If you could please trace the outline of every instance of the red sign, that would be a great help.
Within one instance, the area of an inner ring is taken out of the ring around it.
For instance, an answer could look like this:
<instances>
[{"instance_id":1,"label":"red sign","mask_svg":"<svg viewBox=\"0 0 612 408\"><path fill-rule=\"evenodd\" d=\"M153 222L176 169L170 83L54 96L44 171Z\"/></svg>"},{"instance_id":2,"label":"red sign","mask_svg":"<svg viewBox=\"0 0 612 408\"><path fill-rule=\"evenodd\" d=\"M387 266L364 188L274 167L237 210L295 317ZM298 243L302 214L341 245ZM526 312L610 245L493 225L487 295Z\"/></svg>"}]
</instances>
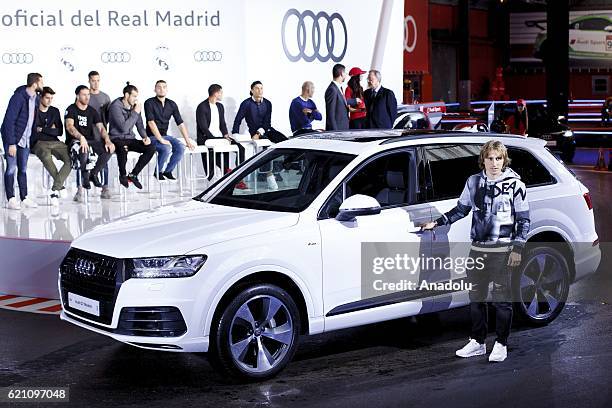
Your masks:
<instances>
[{"instance_id":1,"label":"red sign","mask_svg":"<svg viewBox=\"0 0 612 408\"><path fill-rule=\"evenodd\" d=\"M429 0L404 0L405 9L404 30L404 72L410 72L429 73Z\"/></svg>"}]
</instances>

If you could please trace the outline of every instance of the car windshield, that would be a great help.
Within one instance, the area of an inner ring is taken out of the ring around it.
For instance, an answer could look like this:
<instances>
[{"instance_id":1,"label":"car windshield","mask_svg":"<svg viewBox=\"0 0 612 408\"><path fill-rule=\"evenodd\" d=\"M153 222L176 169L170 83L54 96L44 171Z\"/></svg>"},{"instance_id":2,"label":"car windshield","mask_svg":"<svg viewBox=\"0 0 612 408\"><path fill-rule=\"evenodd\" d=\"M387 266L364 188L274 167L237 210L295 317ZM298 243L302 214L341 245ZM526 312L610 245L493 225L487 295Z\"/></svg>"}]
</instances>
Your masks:
<instances>
[{"instance_id":1,"label":"car windshield","mask_svg":"<svg viewBox=\"0 0 612 408\"><path fill-rule=\"evenodd\" d=\"M195 199L215 204L236 207L262 210L288 212L300 212L307 208L310 204L333 179L344 168L356 157L355 155L316 150L275 148L268 150L241 166L218 183L200 195ZM215 187L227 179L231 180L219 190Z\"/></svg>"}]
</instances>

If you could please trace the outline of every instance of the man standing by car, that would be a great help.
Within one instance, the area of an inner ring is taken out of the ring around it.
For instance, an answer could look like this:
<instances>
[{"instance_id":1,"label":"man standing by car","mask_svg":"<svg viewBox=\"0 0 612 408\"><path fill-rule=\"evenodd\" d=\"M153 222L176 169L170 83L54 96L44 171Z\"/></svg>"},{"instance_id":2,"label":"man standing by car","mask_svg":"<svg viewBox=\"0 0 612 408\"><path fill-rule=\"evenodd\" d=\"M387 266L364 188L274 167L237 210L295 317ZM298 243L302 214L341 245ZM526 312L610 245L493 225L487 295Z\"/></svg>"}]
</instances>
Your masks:
<instances>
[{"instance_id":1,"label":"man standing by car","mask_svg":"<svg viewBox=\"0 0 612 408\"><path fill-rule=\"evenodd\" d=\"M120 182L124 187L128 188L131 181L137 189L142 189L142 185L138 179L138 175L155 154L155 147L151 145L151 140L147 135L144 126L141 113L143 107L137 99L139 90L128 82L123 91L123 97L118 98L111 103L109 110L109 134L112 141L115 144L120 177ZM137 152L141 154L136 164L131 172L127 174L126 170L127 156L129 151ZM133 131L134 125L143 140L137 140Z\"/></svg>"},{"instance_id":2,"label":"man standing by car","mask_svg":"<svg viewBox=\"0 0 612 408\"><path fill-rule=\"evenodd\" d=\"M187 128L184 123L179 111L177 104L172 100L166 97L167 91L167 83L163 80L158 80L155 85L155 97L150 98L145 101L144 107L147 124L146 133L152 139L152 143L158 153L157 173L159 180L169 179L170 180L176 180L172 173L183 157L185 145L192 151L195 147L194 142L190 139ZM170 120L173 117L178 128L186 144L182 143L176 138L167 134Z\"/></svg>"},{"instance_id":3,"label":"man standing by car","mask_svg":"<svg viewBox=\"0 0 612 408\"><path fill-rule=\"evenodd\" d=\"M7 208L17 210L26 207L36 208L37 204L27 197L27 164L30 151L30 141L35 115L39 101L38 93L42 91L43 87L42 75L38 73L30 73L27 77L27 83L17 88L10 100L0 130L2 137L6 166L4 177L4 183L7 200ZM21 202L17 201L14 192L14 180L16 171Z\"/></svg>"},{"instance_id":4,"label":"man standing by car","mask_svg":"<svg viewBox=\"0 0 612 408\"><path fill-rule=\"evenodd\" d=\"M343 84L346 79L345 65L337 64L333 66L332 71L333 79L326 90L325 94L326 114L326 130L330 131L339 130L345 130L349 129L349 116L347 100L345 98Z\"/></svg>"},{"instance_id":5,"label":"man standing by car","mask_svg":"<svg viewBox=\"0 0 612 408\"><path fill-rule=\"evenodd\" d=\"M289 118L292 132L294 136L298 136L302 134L314 132L312 128L312 122L315 120L321 120L322 116L312 98L314 93L314 84L310 81L303 82L301 95L293 99L290 106L289 113Z\"/></svg>"},{"instance_id":6,"label":"man standing by car","mask_svg":"<svg viewBox=\"0 0 612 408\"><path fill-rule=\"evenodd\" d=\"M111 101L109 95L100 90L100 74L96 71L91 71L88 75L88 79L90 90L90 106L97 111L101 118L104 127L108 132L108 110ZM111 195L108 186L109 179L108 164L106 164L102 170L101 185L96 185L96 187L101 187L102 190L100 195L101 199L110 199ZM102 140L101 135L96 126L94 129L95 140Z\"/></svg>"},{"instance_id":7,"label":"man standing by car","mask_svg":"<svg viewBox=\"0 0 612 408\"><path fill-rule=\"evenodd\" d=\"M392 129L397 115L397 101L393 92L389 89L382 87L381 82L382 77L380 72L376 70L370 70L368 74L368 81L369 89L365 91L365 104L367 113L366 120L366 127L372 129Z\"/></svg>"},{"instance_id":8,"label":"man standing by car","mask_svg":"<svg viewBox=\"0 0 612 408\"><path fill-rule=\"evenodd\" d=\"M472 325L471 338L467 345L455 352L458 357L470 357L486 354L487 316L487 305L486 300L489 294L489 283L493 282L492 298L496 313L496 340L489 358L489 362L501 362L507 358L507 341L511 327L513 311L511 287L512 269L520 264L522 253L530 226L529 207L526 195L526 187L515 172L508 167L509 161L506 147L499 141L489 141L480 150L479 165L483 171L468 178L456 206L434 221L421 225L422 230L430 230L439 225L449 225L463 218L472 210L471 245L469 259L483 259L484 268L478 269L467 270L468 281L473 285L469 293Z\"/></svg>"},{"instance_id":9,"label":"man standing by car","mask_svg":"<svg viewBox=\"0 0 612 408\"><path fill-rule=\"evenodd\" d=\"M58 205L61 192L65 190L64 183L71 171L71 163L70 158L66 144L59 140L63 133L63 126L59 110L51 105L55 93L51 87L44 87L41 94L40 103L36 113L33 134L31 139L32 147L32 151L40 160L53 179L53 184L50 195L50 203L54 206ZM63 162L62 168L58 171L53 159L53 156Z\"/></svg>"}]
</instances>

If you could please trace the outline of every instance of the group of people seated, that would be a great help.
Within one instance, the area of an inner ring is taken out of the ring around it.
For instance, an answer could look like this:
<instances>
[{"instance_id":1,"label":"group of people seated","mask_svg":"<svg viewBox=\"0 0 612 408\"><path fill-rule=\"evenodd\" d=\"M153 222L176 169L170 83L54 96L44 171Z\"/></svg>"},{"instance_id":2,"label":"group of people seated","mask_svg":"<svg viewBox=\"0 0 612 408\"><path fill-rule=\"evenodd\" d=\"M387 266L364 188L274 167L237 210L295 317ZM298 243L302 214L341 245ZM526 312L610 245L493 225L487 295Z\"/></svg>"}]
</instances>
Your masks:
<instances>
[{"instance_id":1,"label":"group of people seated","mask_svg":"<svg viewBox=\"0 0 612 408\"><path fill-rule=\"evenodd\" d=\"M138 87L128 82L119 97L112 101L108 95L100 90L100 73L92 70L88 76L89 86L80 85L75 88L75 102L66 108L63 124L59 109L51 105L56 91L45 85L40 73L28 73L26 84L17 88L10 100L0 129L6 162L4 185L9 209L38 207L36 202L28 197L27 178L27 165L30 151L38 157L53 180L49 196L51 205L59 206L59 199L67 196L65 182L73 169L77 170L78 189L72 200L83 203L83 189L101 188L100 198L110 200L108 163L114 152L117 158L120 184L127 188L131 185L142 190L139 174L157 153L155 176L160 180L175 180L173 173L184 155L185 148L195 150L195 145L183 121L177 104L167 97L167 82L159 79L155 84L155 96L140 103ZM368 89L364 91L359 80L365 72L358 68L351 68L349 86L345 89L343 85L347 77L344 65L337 64L332 68L333 80L325 92L326 114L326 130L337 130L371 128L392 129L397 110L397 102L392 91L381 86L381 73L373 70L368 73ZM225 110L222 103L223 91L221 85L213 84L208 87L208 98L199 104L196 111L197 145L206 145L209 139L224 139L238 147L239 161L244 161L245 147L234 139L244 119L252 140L268 139L273 143L283 142L288 137L271 126L272 103L263 96L263 83L255 80L250 87L250 96L240 104L230 134L225 119ZM314 84L307 80L303 85L301 94L290 103L289 116L293 137L314 131L312 122L323 119L313 100ZM227 172L230 158L218 155L214 161L202 153L202 159L210 181L215 173L214 162L220 163ZM141 154L130 172L126 168L129 151ZM183 140L168 134L170 119L174 119ZM282 177L277 172L272 171L265 175L270 186ZM19 188L19 201L15 195L14 186L15 172ZM63 163L57 168L54 158ZM247 188L242 182L236 187Z\"/></svg>"}]
</instances>

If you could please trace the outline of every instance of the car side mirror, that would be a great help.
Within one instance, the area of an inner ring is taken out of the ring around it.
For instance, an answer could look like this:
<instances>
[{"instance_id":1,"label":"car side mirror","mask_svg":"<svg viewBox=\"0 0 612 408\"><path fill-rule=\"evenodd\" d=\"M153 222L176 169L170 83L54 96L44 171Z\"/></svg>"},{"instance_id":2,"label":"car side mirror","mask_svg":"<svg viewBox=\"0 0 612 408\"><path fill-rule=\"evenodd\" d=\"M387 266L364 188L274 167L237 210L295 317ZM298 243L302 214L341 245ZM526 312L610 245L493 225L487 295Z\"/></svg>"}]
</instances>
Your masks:
<instances>
[{"instance_id":1,"label":"car side mirror","mask_svg":"<svg viewBox=\"0 0 612 408\"><path fill-rule=\"evenodd\" d=\"M378 201L374 198L366 195L356 194L344 200L341 205L335 220L342 221L353 221L357 216L372 215L379 214L381 211L381 207Z\"/></svg>"}]
</instances>

